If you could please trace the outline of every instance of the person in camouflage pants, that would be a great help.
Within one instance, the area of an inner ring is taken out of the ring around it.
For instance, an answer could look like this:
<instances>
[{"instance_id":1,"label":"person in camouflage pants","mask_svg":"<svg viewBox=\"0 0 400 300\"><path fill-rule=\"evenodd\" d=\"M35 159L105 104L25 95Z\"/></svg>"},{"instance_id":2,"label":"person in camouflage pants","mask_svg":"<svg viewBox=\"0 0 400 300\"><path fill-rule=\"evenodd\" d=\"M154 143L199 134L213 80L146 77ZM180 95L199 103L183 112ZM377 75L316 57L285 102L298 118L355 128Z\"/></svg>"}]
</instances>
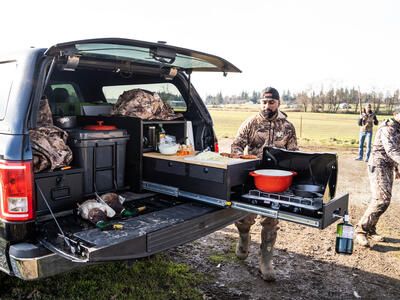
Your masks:
<instances>
[{"instance_id":1,"label":"person in camouflage pants","mask_svg":"<svg viewBox=\"0 0 400 300\"><path fill-rule=\"evenodd\" d=\"M279 110L280 100L278 91L272 87L268 87L262 91L261 108L259 114L248 119L242 124L234 141L231 147L231 153L242 154L247 146L248 148L248 154L256 155L258 158L262 158L264 147L271 146L291 150L298 150L296 133L293 124L288 121L285 114ZM277 238L278 220L267 217L262 217L260 223L262 226L260 252L260 269L263 280L270 281L276 280L272 264L273 248ZM257 214L251 214L235 223L239 233L239 241L236 248L236 254L238 258L245 259L248 255L248 251L250 240L250 236L249 232L251 227L255 222Z\"/></svg>"},{"instance_id":2,"label":"person in camouflage pants","mask_svg":"<svg viewBox=\"0 0 400 300\"><path fill-rule=\"evenodd\" d=\"M400 177L398 166L400 162L400 109L395 110L393 118L382 123L378 129L373 146L371 158L368 164L368 171L372 195L372 200L369 205L363 216L356 227L356 242L362 246L369 247L369 242L368 238L378 241L384 241L383 237L377 234L376 227L378 221L380 217L387 209L391 201L394 176L396 173L396 179Z\"/></svg>"}]
</instances>

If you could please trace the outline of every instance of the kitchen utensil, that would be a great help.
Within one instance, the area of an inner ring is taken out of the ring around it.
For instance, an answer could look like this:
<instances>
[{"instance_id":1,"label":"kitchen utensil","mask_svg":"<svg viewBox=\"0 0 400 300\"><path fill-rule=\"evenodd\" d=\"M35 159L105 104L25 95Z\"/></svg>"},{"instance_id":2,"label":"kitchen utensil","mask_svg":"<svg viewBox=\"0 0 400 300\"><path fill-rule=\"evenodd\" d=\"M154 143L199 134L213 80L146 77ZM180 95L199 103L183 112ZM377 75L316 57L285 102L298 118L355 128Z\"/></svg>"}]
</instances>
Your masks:
<instances>
[{"instance_id":1,"label":"kitchen utensil","mask_svg":"<svg viewBox=\"0 0 400 300\"><path fill-rule=\"evenodd\" d=\"M60 116L54 118L54 125L62 129L68 129L72 128L77 127L77 120L76 116Z\"/></svg>"},{"instance_id":2,"label":"kitchen utensil","mask_svg":"<svg viewBox=\"0 0 400 300\"><path fill-rule=\"evenodd\" d=\"M322 191L323 193L323 187L319 185L313 184L300 184L298 185L294 185L292 188L293 193L297 196L309 198L322 198L323 196Z\"/></svg>"},{"instance_id":3,"label":"kitchen utensil","mask_svg":"<svg viewBox=\"0 0 400 300\"><path fill-rule=\"evenodd\" d=\"M160 143L158 146L158 148L161 154L168 155L175 155L177 152L179 148L179 144L173 143Z\"/></svg>"},{"instance_id":4,"label":"kitchen utensil","mask_svg":"<svg viewBox=\"0 0 400 300\"><path fill-rule=\"evenodd\" d=\"M254 181L256 188L262 191L267 192L283 192L287 190L292 183L292 178L298 173L291 171L280 170L272 169L261 169L259 170L253 171L248 174L253 177L254 177Z\"/></svg>"}]
</instances>

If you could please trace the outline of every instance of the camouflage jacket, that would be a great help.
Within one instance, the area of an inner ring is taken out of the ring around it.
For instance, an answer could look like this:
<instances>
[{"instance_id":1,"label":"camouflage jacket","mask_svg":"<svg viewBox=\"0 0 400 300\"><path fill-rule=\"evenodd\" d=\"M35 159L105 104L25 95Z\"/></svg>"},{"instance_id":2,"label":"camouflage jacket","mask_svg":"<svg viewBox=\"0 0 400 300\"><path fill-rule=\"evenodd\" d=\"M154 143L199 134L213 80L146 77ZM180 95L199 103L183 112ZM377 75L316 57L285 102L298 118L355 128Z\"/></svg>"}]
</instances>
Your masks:
<instances>
[{"instance_id":1,"label":"camouflage jacket","mask_svg":"<svg viewBox=\"0 0 400 300\"><path fill-rule=\"evenodd\" d=\"M146 120L171 120L176 119L182 117L182 114L176 114L172 108L166 103L161 99L157 93L153 93L145 90L139 89L131 89L133 90L126 91L120 95L111 113L113 115L121 115L135 117Z\"/></svg>"},{"instance_id":2,"label":"camouflage jacket","mask_svg":"<svg viewBox=\"0 0 400 300\"><path fill-rule=\"evenodd\" d=\"M72 152L66 143L68 135L65 131L53 125L51 125L44 127L40 127L30 130L31 145L33 154L33 158L34 172L36 173L48 169L52 171L57 168L68 166L72 160Z\"/></svg>"},{"instance_id":3,"label":"camouflage jacket","mask_svg":"<svg viewBox=\"0 0 400 300\"><path fill-rule=\"evenodd\" d=\"M243 123L239 129L236 137L231 146L231 152L242 154L246 146L248 146L248 153L262 158L263 152L263 148L266 146L272 146L289 150L298 150L296 133L293 124L286 119L287 115L280 111L278 111L278 115L273 120L269 120L264 117L261 112L255 116L250 117Z\"/></svg>"},{"instance_id":4,"label":"camouflage jacket","mask_svg":"<svg viewBox=\"0 0 400 300\"><path fill-rule=\"evenodd\" d=\"M378 121L376 116L375 113L371 112L372 113L363 113L360 117L359 121L360 131L365 132L370 132L373 130L373 126L376 125L378 125Z\"/></svg>"},{"instance_id":5,"label":"camouflage jacket","mask_svg":"<svg viewBox=\"0 0 400 300\"><path fill-rule=\"evenodd\" d=\"M382 122L377 131L372 150L371 159L370 157L369 164L370 166L374 166L386 168L395 168L400 162L400 123L392 119Z\"/></svg>"}]
</instances>

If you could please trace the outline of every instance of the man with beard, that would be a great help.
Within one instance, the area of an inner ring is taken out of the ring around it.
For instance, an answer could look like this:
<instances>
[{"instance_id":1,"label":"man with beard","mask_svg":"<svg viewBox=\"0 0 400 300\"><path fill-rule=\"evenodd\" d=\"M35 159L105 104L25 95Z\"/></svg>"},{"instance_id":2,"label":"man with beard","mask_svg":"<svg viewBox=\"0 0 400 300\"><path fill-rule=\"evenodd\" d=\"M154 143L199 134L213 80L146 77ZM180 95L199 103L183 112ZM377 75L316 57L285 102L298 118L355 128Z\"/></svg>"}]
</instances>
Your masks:
<instances>
[{"instance_id":1,"label":"man with beard","mask_svg":"<svg viewBox=\"0 0 400 300\"><path fill-rule=\"evenodd\" d=\"M278 91L274 88L268 87L262 91L260 102L261 106L260 111L256 116L252 116L243 123L239 129L236 137L231 147L231 152L237 154L243 154L245 148L248 147L248 154L255 155L261 159L263 155L263 148L269 146L291 150L298 150L296 134L294 126L285 118L288 116L279 110L280 102L280 97ZM270 281L276 280L272 264L273 248L276 240L279 220L267 217L261 217L260 223L262 226L260 252L260 269L263 280ZM250 240L250 236L249 232L251 227L255 222L256 214L250 214L245 218L235 223L239 233L239 241L236 247L236 254L239 259L247 259Z\"/></svg>"}]
</instances>

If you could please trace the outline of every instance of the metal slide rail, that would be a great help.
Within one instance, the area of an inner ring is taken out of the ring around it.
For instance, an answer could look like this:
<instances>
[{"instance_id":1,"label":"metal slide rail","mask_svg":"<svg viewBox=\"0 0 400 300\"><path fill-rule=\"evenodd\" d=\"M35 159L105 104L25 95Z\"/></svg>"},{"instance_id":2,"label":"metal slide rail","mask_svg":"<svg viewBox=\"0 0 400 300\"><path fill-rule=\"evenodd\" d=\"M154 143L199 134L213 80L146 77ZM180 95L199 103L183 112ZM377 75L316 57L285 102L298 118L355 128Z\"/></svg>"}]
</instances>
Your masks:
<instances>
[{"instance_id":1,"label":"metal slide rail","mask_svg":"<svg viewBox=\"0 0 400 300\"><path fill-rule=\"evenodd\" d=\"M173 187L156 183L146 181L142 181L142 187L147 190L159 193L176 197L182 197L205 203L215 205L220 207L231 208L239 210L257 214L268 217L280 219L305 225L313 227L320 228L321 226L321 219L313 218L301 215L297 215L293 213L282 211L260 206L244 203L236 201L228 201L221 199L206 196L188 192L182 191L178 188Z\"/></svg>"}]
</instances>

